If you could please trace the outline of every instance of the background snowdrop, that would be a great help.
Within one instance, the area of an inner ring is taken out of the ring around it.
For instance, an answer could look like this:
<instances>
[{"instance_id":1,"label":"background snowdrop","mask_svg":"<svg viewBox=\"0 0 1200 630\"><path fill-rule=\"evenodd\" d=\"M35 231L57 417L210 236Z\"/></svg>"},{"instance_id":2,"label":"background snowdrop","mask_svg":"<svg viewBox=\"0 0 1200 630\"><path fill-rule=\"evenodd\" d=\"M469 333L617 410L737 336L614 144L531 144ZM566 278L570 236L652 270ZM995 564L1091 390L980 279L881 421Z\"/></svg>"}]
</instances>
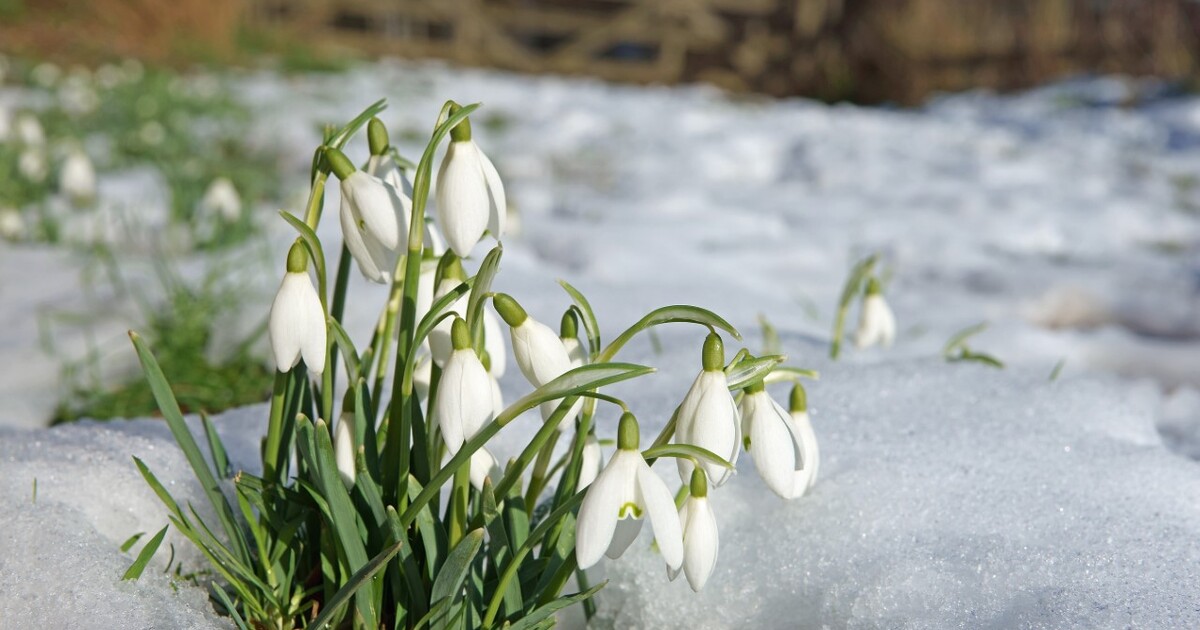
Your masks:
<instances>
[{"instance_id":1,"label":"background snowdrop","mask_svg":"<svg viewBox=\"0 0 1200 630\"><path fill-rule=\"evenodd\" d=\"M731 463L736 464L740 449L738 409L728 389L728 381L724 371L724 347L720 337L714 333L710 333L705 340L702 353L702 369L678 408L676 436L678 442L698 446L716 453ZM722 485L733 472L707 461L703 465L716 486ZM678 462L680 478L685 484L690 481L694 464L689 460L681 458Z\"/></svg>"},{"instance_id":2,"label":"background snowdrop","mask_svg":"<svg viewBox=\"0 0 1200 630\"><path fill-rule=\"evenodd\" d=\"M436 189L438 222L451 249L462 257L467 257L486 229L497 241L503 238L507 209L504 188L496 169L472 139L470 121L463 121L451 131L451 139L439 170Z\"/></svg>"},{"instance_id":3,"label":"background snowdrop","mask_svg":"<svg viewBox=\"0 0 1200 630\"><path fill-rule=\"evenodd\" d=\"M715 567L719 549L719 540L716 519L708 497L707 479L702 469L698 468L693 471L688 494L679 510L684 550L682 568L668 568L669 579L674 580L682 569L692 590L698 592L703 588Z\"/></svg>"},{"instance_id":4,"label":"background snowdrop","mask_svg":"<svg viewBox=\"0 0 1200 630\"><path fill-rule=\"evenodd\" d=\"M298 240L292 245L287 258L287 269L270 311L268 332L278 371L285 372L294 368L302 357L309 370L317 374L321 373L324 367L326 354L326 328L324 308L308 273L308 254Z\"/></svg>"},{"instance_id":5,"label":"background snowdrop","mask_svg":"<svg viewBox=\"0 0 1200 630\"><path fill-rule=\"evenodd\" d=\"M872 277L868 282L865 296L862 303L859 321L855 339L856 347L865 348L878 343L885 347L891 346L895 336L895 320L892 310L883 297L881 285L877 279Z\"/></svg>"}]
</instances>

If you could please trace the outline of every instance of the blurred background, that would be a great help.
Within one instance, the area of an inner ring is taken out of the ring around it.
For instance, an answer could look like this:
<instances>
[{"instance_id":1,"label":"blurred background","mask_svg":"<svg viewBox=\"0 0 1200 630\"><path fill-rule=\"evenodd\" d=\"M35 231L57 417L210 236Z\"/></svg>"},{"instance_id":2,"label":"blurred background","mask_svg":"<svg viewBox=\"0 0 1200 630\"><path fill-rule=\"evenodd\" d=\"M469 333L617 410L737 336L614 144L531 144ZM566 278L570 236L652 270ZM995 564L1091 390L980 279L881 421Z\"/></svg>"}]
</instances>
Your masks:
<instances>
[{"instance_id":1,"label":"blurred background","mask_svg":"<svg viewBox=\"0 0 1200 630\"><path fill-rule=\"evenodd\" d=\"M380 55L445 59L462 65L528 72L595 76L614 81L645 83L707 82L734 91L870 103L920 103L932 93L982 87L1013 90L1080 73L1148 75L1191 82L1198 71L1200 4L1185 0L713 0L0 0L0 51L64 63L92 64L125 56L177 67L197 62L244 63L265 53L276 54L292 69L336 65L349 58Z\"/></svg>"},{"instance_id":2,"label":"blurred background","mask_svg":"<svg viewBox=\"0 0 1200 630\"><path fill-rule=\"evenodd\" d=\"M785 342L811 349L827 341L836 297L853 262L879 253L902 329L891 353L855 353L853 361L940 357L951 362L984 354L1055 377L1065 369L1149 379L1173 401L1163 432L1200 435L1200 99L1193 96L1200 73L1200 3L1183 0L180 0L0 0L0 366L0 426L154 414L156 409L133 360L124 331L137 328L150 341L187 410L220 410L264 400L274 371L266 353L265 319L291 233L275 212L305 204L309 163L324 124L343 123L379 97L389 99L384 119L402 156L420 156L432 119L445 99L484 101L475 130L506 183L511 216L505 263L557 322L554 276L618 295L614 324L666 302L711 305L745 328L771 317ZM972 353L944 341L974 330ZM805 352L804 362L823 360L824 351ZM1200 439L1179 448L1200 454Z\"/></svg>"}]
</instances>

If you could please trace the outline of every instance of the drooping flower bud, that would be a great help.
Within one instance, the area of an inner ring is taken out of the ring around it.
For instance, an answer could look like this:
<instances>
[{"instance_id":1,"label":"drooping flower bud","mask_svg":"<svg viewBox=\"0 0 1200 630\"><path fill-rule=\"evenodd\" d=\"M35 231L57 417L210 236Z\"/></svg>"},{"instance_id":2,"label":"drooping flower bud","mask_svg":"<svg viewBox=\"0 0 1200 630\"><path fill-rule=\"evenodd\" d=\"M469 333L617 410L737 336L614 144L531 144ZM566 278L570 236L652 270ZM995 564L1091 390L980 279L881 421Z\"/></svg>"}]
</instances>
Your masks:
<instances>
[{"instance_id":1,"label":"drooping flower bud","mask_svg":"<svg viewBox=\"0 0 1200 630\"><path fill-rule=\"evenodd\" d=\"M871 278L868 283L867 291L862 303L855 341L857 347L864 348L879 343L885 347L891 346L895 336L895 321L894 314L882 295L882 288L877 279Z\"/></svg>"},{"instance_id":2,"label":"drooping flower bud","mask_svg":"<svg viewBox=\"0 0 1200 630\"><path fill-rule=\"evenodd\" d=\"M278 371L288 372L303 358L309 370L318 375L322 373L326 357L327 331L324 308L308 273L308 253L298 239L290 249L287 260L287 269L271 308L268 331Z\"/></svg>"},{"instance_id":3,"label":"drooping flower bud","mask_svg":"<svg viewBox=\"0 0 1200 630\"><path fill-rule=\"evenodd\" d=\"M740 451L738 409L728 389L728 382L724 369L724 352L723 343L718 335L710 332L705 341L702 353L703 368L679 406L676 429L676 441L701 447L710 450L735 465ZM702 463L714 485L719 486L726 482L732 471L712 462ZM686 483L690 480L694 466L690 460L680 458L677 463L681 480Z\"/></svg>"},{"instance_id":4,"label":"drooping flower bud","mask_svg":"<svg viewBox=\"0 0 1200 630\"><path fill-rule=\"evenodd\" d=\"M507 209L503 184L494 166L472 139L469 120L464 120L451 130L451 140L439 170L436 186L436 196L438 223L451 249L461 257L467 257L486 229L499 241L503 236ZM454 104L451 108L452 116L459 108Z\"/></svg>"}]
</instances>

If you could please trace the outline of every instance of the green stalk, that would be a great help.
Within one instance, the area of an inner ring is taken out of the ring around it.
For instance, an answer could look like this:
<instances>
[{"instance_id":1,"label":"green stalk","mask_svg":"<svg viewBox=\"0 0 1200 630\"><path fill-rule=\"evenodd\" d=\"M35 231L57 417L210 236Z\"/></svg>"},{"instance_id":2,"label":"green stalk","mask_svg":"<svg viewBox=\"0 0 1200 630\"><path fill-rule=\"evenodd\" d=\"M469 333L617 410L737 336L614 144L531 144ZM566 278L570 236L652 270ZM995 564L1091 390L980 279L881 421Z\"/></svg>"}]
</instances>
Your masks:
<instances>
[{"instance_id":1,"label":"green stalk","mask_svg":"<svg viewBox=\"0 0 1200 630\"><path fill-rule=\"evenodd\" d=\"M277 370L275 376L269 416L268 430L265 443L263 447L263 477L268 484L281 483L279 472L279 457L282 439L282 429L284 409L287 403L285 396L290 375Z\"/></svg>"},{"instance_id":2,"label":"green stalk","mask_svg":"<svg viewBox=\"0 0 1200 630\"><path fill-rule=\"evenodd\" d=\"M455 471L450 500L447 507L448 515L448 525L447 529L448 547L453 549L465 534L468 497L470 482L470 464L460 467Z\"/></svg>"},{"instance_id":3,"label":"green stalk","mask_svg":"<svg viewBox=\"0 0 1200 630\"><path fill-rule=\"evenodd\" d=\"M525 499L525 508L531 514L536 506L537 499L547 482L547 473L559 435L562 431L556 430L538 451L537 458L533 470Z\"/></svg>"}]
</instances>

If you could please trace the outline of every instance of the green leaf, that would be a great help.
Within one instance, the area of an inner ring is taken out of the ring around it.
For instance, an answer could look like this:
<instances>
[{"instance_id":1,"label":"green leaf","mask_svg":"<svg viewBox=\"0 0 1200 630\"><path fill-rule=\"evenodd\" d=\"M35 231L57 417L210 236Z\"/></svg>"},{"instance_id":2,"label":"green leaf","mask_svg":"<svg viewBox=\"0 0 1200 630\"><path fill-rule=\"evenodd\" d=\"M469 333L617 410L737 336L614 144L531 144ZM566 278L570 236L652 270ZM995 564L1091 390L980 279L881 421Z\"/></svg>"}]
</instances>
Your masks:
<instances>
[{"instance_id":1,"label":"green leaf","mask_svg":"<svg viewBox=\"0 0 1200 630\"><path fill-rule=\"evenodd\" d=\"M654 368L634 364L614 362L603 362L594 364L581 366L568 371L518 400L508 407L494 421L502 427L522 413L545 402L573 395L654 372Z\"/></svg>"},{"instance_id":2,"label":"green leaf","mask_svg":"<svg viewBox=\"0 0 1200 630\"><path fill-rule=\"evenodd\" d=\"M782 347L780 338L777 331L764 314L758 314L758 320L762 329L763 341L763 354L780 354Z\"/></svg>"},{"instance_id":3,"label":"green leaf","mask_svg":"<svg viewBox=\"0 0 1200 630\"><path fill-rule=\"evenodd\" d=\"M736 390L765 377L771 371L780 363L786 360L786 356L780 355L761 356L745 360L732 367L726 371L729 389Z\"/></svg>"},{"instance_id":4,"label":"green leaf","mask_svg":"<svg viewBox=\"0 0 1200 630\"><path fill-rule=\"evenodd\" d=\"M313 630L319 630L329 624L333 617L348 600L360 589L376 576L399 551L403 545L403 540L388 547L371 559L355 572L336 594L326 602L321 614L307 627Z\"/></svg>"},{"instance_id":5,"label":"green leaf","mask_svg":"<svg viewBox=\"0 0 1200 630\"><path fill-rule=\"evenodd\" d=\"M372 118L376 116L387 108L386 99L380 99L368 107L356 117L335 133L329 144L334 148L342 149L350 138L364 125Z\"/></svg>"},{"instance_id":6,"label":"green leaf","mask_svg":"<svg viewBox=\"0 0 1200 630\"><path fill-rule=\"evenodd\" d=\"M144 536L146 532L138 532L126 540L120 547L120 552L128 552L138 540Z\"/></svg>"},{"instance_id":7,"label":"green leaf","mask_svg":"<svg viewBox=\"0 0 1200 630\"><path fill-rule=\"evenodd\" d=\"M451 551L442 566L432 587L431 600L434 605L447 598L452 604L458 599L472 564L482 545L484 536L484 529L476 529L465 534L463 538Z\"/></svg>"},{"instance_id":8,"label":"green leaf","mask_svg":"<svg viewBox=\"0 0 1200 630\"><path fill-rule=\"evenodd\" d=\"M559 610L591 598L608 583L607 580L585 591L556 599L538 608L529 615L510 626L508 630L531 630L538 624Z\"/></svg>"},{"instance_id":9,"label":"green leaf","mask_svg":"<svg viewBox=\"0 0 1200 630\"><path fill-rule=\"evenodd\" d=\"M221 586L213 581L211 585L214 596L221 604L225 609L226 612L234 621L239 630L250 630L248 626L227 594Z\"/></svg>"},{"instance_id":10,"label":"green leaf","mask_svg":"<svg viewBox=\"0 0 1200 630\"><path fill-rule=\"evenodd\" d=\"M642 456L648 463L661 457L671 457L704 460L717 464L727 469L734 469L733 465L722 457L704 448L688 444L667 444L660 446L656 446L642 452Z\"/></svg>"},{"instance_id":11,"label":"green leaf","mask_svg":"<svg viewBox=\"0 0 1200 630\"><path fill-rule=\"evenodd\" d=\"M689 305L675 305L659 308L649 313L615 339L598 357L597 362L609 362L623 346L637 334L654 326L666 323L692 323L702 325L714 329L721 329L731 334L734 338L741 340L742 336L734 327L721 317L706 309Z\"/></svg>"},{"instance_id":12,"label":"green leaf","mask_svg":"<svg viewBox=\"0 0 1200 630\"><path fill-rule=\"evenodd\" d=\"M864 282L878 260L878 254L872 254L857 263L852 269L840 297L831 341L830 354L831 359L837 359L839 355L844 332L845 323L851 301L861 290Z\"/></svg>"},{"instance_id":13,"label":"green leaf","mask_svg":"<svg viewBox=\"0 0 1200 630\"><path fill-rule=\"evenodd\" d=\"M942 353L944 357L950 358L953 352L960 347L965 347L966 342L969 338L986 330L988 326L988 322L982 322L963 329L952 335L943 348Z\"/></svg>"},{"instance_id":14,"label":"green leaf","mask_svg":"<svg viewBox=\"0 0 1200 630\"><path fill-rule=\"evenodd\" d=\"M582 293L566 281L561 279L557 281L569 295L580 313L583 326L586 334L589 348L589 357L594 359L601 350L601 340L598 322L590 303Z\"/></svg>"},{"instance_id":15,"label":"green leaf","mask_svg":"<svg viewBox=\"0 0 1200 630\"><path fill-rule=\"evenodd\" d=\"M124 574L122 580L138 580L149 562L160 545L166 533L169 526L164 526L143 548L134 562Z\"/></svg>"},{"instance_id":16,"label":"green leaf","mask_svg":"<svg viewBox=\"0 0 1200 630\"><path fill-rule=\"evenodd\" d=\"M475 349L478 354L484 349L483 322L483 312L486 302L486 298L491 289L491 285L498 270L503 251L502 245L498 244L486 255L474 277L474 281L466 310L466 319L472 339L475 340Z\"/></svg>"},{"instance_id":17,"label":"green leaf","mask_svg":"<svg viewBox=\"0 0 1200 630\"><path fill-rule=\"evenodd\" d=\"M326 322L335 342L340 349L345 362L350 382L355 382L359 380L360 376L360 362L355 348L349 336L339 322L332 318L327 318Z\"/></svg>"},{"instance_id":18,"label":"green leaf","mask_svg":"<svg viewBox=\"0 0 1200 630\"><path fill-rule=\"evenodd\" d=\"M769 384L773 383L789 381L798 382L800 378L807 378L813 380L819 380L820 374L815 370L781 365L775 367L765 378L765 382Z\"/></svg>"},{"instance_id":19,"label":"green leaf","mask_svg":"<svg viewBox=\"0 0 1200 630\"><path fill-rule=\"evenodd\" d=\"M232 507L222 492L218 483L193 437L187 427L175 398L159 365L141 337L131 330L129 334L134 345L150 388L168 426L215 510L228 538L235 546L238 558L248 560L250 556L243 533L237 524Z\"/></svg>"},{"instance_id":20,"label":"green leaf","mask_svg":"<svg viewBox=\"0 0 1200 630\"><path fill-rule=\"evenodd\" d=\"M200 414L202 423L210 449L214 467L214 469L219 477L225 478L230 476L231 472L226 451L223 444L210 419L206 413L202 412Z\"/></svg>"}]
</instances>

